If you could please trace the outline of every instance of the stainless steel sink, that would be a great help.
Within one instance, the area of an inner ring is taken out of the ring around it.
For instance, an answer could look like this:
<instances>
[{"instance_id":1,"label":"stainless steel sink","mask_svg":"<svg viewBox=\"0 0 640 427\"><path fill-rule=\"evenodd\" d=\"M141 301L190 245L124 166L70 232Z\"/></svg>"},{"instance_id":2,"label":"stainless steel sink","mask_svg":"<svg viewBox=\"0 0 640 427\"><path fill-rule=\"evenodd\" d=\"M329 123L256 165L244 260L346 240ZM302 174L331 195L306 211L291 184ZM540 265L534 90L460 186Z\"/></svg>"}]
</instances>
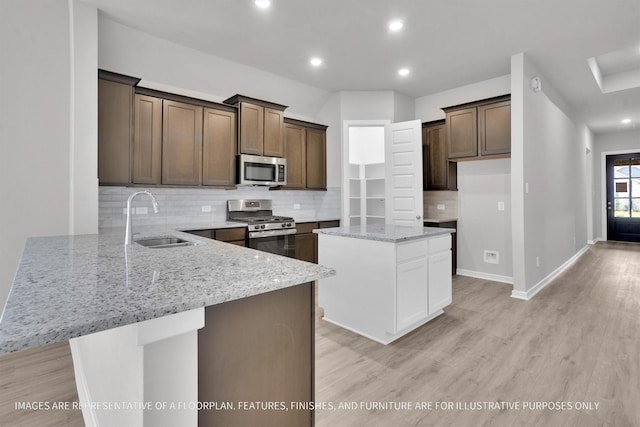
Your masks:
<instances>
[{"instance_id":1,"label":"stainless steel sink","mask_svg":"<svg viewBox=\"0 0 640 427\"><path fill-rule=\"evenodd\" d=\"M167 248L183 246L191 246L196 244L196 242L186 240L178 237L172 236L162 236L158 237L154 237L144 238L134 241L136 243L149 248Z\"/></svg>"}]
</instances>

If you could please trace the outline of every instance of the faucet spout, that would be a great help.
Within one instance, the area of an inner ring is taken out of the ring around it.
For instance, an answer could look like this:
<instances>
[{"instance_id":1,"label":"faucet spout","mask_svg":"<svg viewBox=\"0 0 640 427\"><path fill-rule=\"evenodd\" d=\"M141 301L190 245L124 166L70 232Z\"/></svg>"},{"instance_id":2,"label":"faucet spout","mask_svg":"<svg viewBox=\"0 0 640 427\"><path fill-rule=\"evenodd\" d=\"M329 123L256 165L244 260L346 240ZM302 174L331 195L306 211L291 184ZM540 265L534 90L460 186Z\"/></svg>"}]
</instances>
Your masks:
<instances>
[{"instance_id":1,"label":"faucet spout","mask_svg":"<svg viewBox=\"0 0 640 427\"><path fill-rule=\"evenodd\" d=\"M126 222L125 237L124 245L129 245L133 243L132 235L131 220L131 209L132 201L137 195L142 194L147 194L151 198L153 207L154 213L158 213L159 211L157 202L154 196L148 191L143 190L132 193L127 200L126 214L127 214Z\"/></svg>"}]
</instances>

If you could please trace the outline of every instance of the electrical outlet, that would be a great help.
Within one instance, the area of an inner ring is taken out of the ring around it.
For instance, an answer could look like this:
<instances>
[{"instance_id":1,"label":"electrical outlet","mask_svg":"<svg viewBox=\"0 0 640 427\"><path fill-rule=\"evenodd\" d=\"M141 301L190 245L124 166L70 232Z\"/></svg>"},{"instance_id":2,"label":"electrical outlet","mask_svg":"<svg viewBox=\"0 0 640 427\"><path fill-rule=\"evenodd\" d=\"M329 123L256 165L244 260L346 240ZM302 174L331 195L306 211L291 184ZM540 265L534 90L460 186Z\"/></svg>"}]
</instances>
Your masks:
<instances>
[{"instance_id":1,"label":"electrical outlet","mask_svg":"<svg viewBox=\"0 0 640 427\"><path fill-rule=\"evenodd\" d=\"M146 207L139 207L135 208L135 213L138 215L144 215L148 214L148 208Z\"/></svg>"},{"instance_id":2,"label":"electrical outlet","mask_svg":"<svg viewBox=\"0 0 640 427\"><path fill-rule=\"evenodd\" d=\"M499 252L495 251L485 250L484 253L484 262L487 263L495 264L499 264Z\"/></svg>"},{"instance_id":3,"label":"electrical outlet","mask_svg":"<svg viewBox=\"0 0 640 427\"><path fill-rule=\"evenodd\" d=\"M540 257L538 256L536 256L536 267L540 267Z\"/></svg>"},{"instance_id":4,"label":"electrical outlet","mask_svg":"<svg viewBox=\"0 0 640 427\"><path fill-rule=\"evenodd\" d=\"M504 211L505 209L505 203L503 201L499 201L498 204L498 211Z\"/></svg>"},{"instance_id":5,"label":"electrical outlet","mask_svg":"<svg viewBox=\"0 0 640 427\"><path fill-rule=\"evenodd\" d=\"M212 210L210 205L204 205L206 206L201 206L201 211L204 213L208 213L212 211L210 210Z\"/></svg>"},{"instance_id":6,"label":"electrical outlet","mask_svg":"<svg viewBox=\"0 0 640 427\"><path fill-rule=\"evenodd\" d=\"M443 204L437 204L437 210L445 210L445 205Z\"/></svg>"},{"instance_id":7,"label":"electrical outlet","mask_svg":"<svg viewBox=\"0 0 640 427\"><path fill-rule=\"evenodd\" d=\"M301 206L300 204L294 204L293 207L293 209L298 210L302 207Z\"/></svg>"}]
</instances>

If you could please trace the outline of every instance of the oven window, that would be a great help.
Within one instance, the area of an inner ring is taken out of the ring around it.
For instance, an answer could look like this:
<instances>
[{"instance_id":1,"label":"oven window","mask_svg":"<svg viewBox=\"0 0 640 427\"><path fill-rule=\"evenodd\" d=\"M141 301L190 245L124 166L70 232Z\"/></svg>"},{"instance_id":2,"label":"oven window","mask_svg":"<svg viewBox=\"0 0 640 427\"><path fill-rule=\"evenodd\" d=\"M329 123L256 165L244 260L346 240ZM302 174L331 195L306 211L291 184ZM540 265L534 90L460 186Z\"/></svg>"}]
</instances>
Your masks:
<instances>
[{"instance_id":1,"label":"oven window","mask_svg":"<svg viewBox=\"0 0 640 427\"><path fill-rule=\"evenodd\" d=\"M245 179L252 181L256 181L275 182L275 173L276 169L275 165L271 164L264 164L260 163L246 162L245 165L245 169L244 173Z\"/></svg>"},{"instance_id":2,"label":"oven window","mask_svg":"<svg viewBox=\"0 0 640 427\"><path fill-rule=\"evenodd\" d=\"M281 235L283 236L278 236L259 238L254 238L249 240L249 245L251 248L266 252L275 254L295 258L295 235Z\"/></svg>"}]
</instances>

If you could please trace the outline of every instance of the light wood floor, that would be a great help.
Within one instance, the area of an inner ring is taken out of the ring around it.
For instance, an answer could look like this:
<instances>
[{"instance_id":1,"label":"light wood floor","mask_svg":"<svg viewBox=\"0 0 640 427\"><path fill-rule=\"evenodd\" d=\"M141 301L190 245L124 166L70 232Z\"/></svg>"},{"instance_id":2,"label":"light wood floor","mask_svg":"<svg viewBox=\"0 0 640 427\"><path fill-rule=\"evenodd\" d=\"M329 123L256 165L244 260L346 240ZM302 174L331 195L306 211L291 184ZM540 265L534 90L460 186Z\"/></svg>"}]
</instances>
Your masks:
<instances>
[{"instance_id":1,"label":"light wood floor","mask_svg":"<svg viewBox=\"0 0 640 427\"><path fill-rule=\"evenodd\" d=\"M390 345L384 346L322 321L318 310L316 336L316 402L330 402L336 406L341 402L433 402L466 402L468 406L476 402L599 402L598 410L435 410L316 410L317 427L368 426L640 426L640 245L599 243L590 248L573 267L528 302L510 298L511 285L455 276L453 302L440 317ZM67 343L54 345L0 357L0 426L82 426L81 411L15 411L15 401L77 401L70 351Z\"/></svg>"},{"instance_id":2,"label":"light wood floor","mask_svg":"<svg viewBox=\"0 0 640 427\"><path fill-rule=\"evenodd\" d=\"M456 276L454 281L453 304L445 309L445 314L388 346L378 344L323 321L317 320L316 345L316 400L332 402L433 402L433 410L341 410L316 412L316 426L596 426L640 426L640 245L619 244L603 242L591 247L570 269L528 302L510 298L511 285ZM498 402L599 402L598 410L435 410L436 402L461 402Z\"/></svg>"}]
</instances>

